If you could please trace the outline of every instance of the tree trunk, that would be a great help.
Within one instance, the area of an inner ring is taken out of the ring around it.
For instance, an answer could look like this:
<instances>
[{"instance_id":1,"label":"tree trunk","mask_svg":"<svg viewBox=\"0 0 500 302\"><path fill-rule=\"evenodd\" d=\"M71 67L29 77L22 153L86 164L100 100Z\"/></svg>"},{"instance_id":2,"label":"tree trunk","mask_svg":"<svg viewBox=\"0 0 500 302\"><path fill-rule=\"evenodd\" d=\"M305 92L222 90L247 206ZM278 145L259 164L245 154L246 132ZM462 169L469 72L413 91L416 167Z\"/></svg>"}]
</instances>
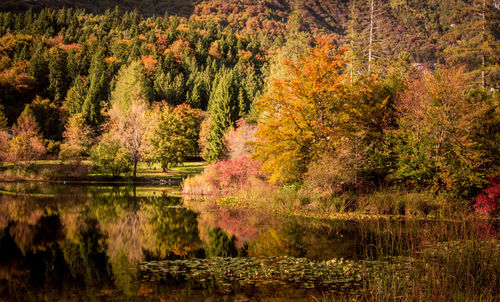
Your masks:
<instances>
[{"instance_id":1,"label":"tree trunk","mask_svg":"<svg viewBox=\"0 0 500 302\"><path fill-rule=\"evenodd\" d=\"M374 6L374 0L371 0L370 15L370 23L369 40L369 44L368 63L368 71L370 74L371 70L372 52L373 34L373 24Z\"/></svg>"},{"instance_id":2,"label":"tree trunk","mask_svg":"<svg viewBox=\"0 0 500 302\"><path fill-rule=\"evenodd\" d=\"M138 161L136 158L134 161L133 174L133 178L136 178L137 168Z\"/></svg>"}]
</instances>

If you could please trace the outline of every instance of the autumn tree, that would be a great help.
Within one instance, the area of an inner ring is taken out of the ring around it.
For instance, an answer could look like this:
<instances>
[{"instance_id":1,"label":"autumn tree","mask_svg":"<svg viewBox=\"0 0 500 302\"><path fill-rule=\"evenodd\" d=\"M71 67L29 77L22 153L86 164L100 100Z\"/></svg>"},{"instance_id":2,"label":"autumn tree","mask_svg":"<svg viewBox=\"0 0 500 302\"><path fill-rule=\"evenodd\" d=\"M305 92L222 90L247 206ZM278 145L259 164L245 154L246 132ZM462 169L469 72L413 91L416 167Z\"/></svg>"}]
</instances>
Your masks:
<instances>
[{"instance_id":1,"label":"autumn tree","mask_svg":"<svg viewBox=\"0 0 500 302\"><path fill-rule=\"evenodd\" d=\"M352 84L346 70L346 63L343 57L345 50L336 48L327 41L319 40L317 46L311 49L296 62L289 60L285 61L289 74L283 79L275 80L270 91L257 101L256 105L260 118L254 146L256 151L252 158L262 161L264 172L269 173L271 182L290 182L300 180L311 162L318 159L325 154L334 154L342 148L348 148L350 152L366 152L370 140L380 135L380 126L385 118L384 110L388 101L387 97L374 93L377 83L376 78L365 78Z\"/></svg>"},{"instance_id":2,"label":"autumn tree","mask_svg":"<svg viewBox=\"0 0 500 302\"><path fill-rule=\"evenodd\" d=\"M64 134L63 132L64 141L61 145L61 150L58 156L62 159L76 159L78 160L89 154L92 141L92 129L86 124L84 119L80 113L78 113L71 116L68 120L66 124Z\"/></svg>"},{"instance_id":3,"label":"autumn tree","mask_svg":"<svg viewBox=\"0 0 500 302\"><path fill-rule=\"evenodd\" d=\"M22 161L24 167L28 167L32 161L38 159L46 152L42 142L42 137L35 119L32 112L27 107L20 116L12 129L14 136L10 142L9 152L12 160L16 162Z\"/></svg>"},{"instance_id":4,"label":"autumn tree","mask_svg":"<svg viewBox=\"0 0 500 302\"><path fill-rule=\"evenodd\" d=\"M464 196L468 195L483 184L487 174L484 170L487 157L484 147L479 144L476 137L480 119L484 119L487 102L474 100L468 92L470 81L463 68L440 69L433 74L429 73L414 81L402 98L398 107L401 113L398 123L400 128L395 131L396 143L396 151L398 158L395 176L409 185L418 188L430 188L437 192L449 192Z\"/></svg>"},{"instance_id":5,"label":"autumn tree","mask_svg":"<svg viewBox=\"0 0 500 302\"><path fill-rule=\"evenodd\" d=\"M6 160L8 160L9 156L9 135L7 125L7 119L4 113L4 107L1 103L0 106L0 163Z\"/></svg>"}]
</instances>

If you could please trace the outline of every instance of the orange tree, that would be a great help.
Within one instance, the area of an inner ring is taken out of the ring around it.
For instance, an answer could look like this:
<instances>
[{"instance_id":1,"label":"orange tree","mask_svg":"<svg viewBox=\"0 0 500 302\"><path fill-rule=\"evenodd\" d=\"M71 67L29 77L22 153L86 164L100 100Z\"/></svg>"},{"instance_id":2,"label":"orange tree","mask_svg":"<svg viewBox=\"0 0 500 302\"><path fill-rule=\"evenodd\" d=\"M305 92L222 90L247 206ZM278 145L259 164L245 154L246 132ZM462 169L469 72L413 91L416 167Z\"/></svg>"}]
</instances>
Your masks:
<instances>
[{"instance_id":1,"label":"orange tree","mask_svg":"<svg viewBox=\"0 0 500 302\"><path fill-rule=\"evenodd\" d=\"M284 63L288 69L288 76L274 81L271 89L256 102L256 108L259 114L259 123L254 146L256 151L252 157L262 162L264 171L270 175L270 182L291 182L300 180L311 162L326 154L335 154L339 148L343 148L347 145L359 145L358 149L364 152L371 144L366 142L381 136L382 131L381 127L388 111L386 110L388 98L381 97L379 93L373 93L379 84L374 77L353 81L346 72L345 50L337 48L331 43L320 39L315 46L296 61L286 60Z\"/></svg>"}]
</instances>

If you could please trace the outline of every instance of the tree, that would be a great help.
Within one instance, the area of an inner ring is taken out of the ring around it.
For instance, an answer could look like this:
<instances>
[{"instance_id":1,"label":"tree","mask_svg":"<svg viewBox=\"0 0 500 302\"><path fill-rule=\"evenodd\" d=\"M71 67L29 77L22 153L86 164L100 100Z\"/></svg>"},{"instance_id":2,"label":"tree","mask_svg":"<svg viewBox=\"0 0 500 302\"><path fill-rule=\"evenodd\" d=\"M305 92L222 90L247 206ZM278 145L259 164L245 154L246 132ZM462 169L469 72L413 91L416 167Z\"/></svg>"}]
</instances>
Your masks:
<instances>
[{"instance_id":1,"label":"tree","mask_svg":"<svg viewBox=\"0 0 500 302\"><path fill-rule=\"evenodd\" d=\"M27 105L27 107L33 115L37 123L40 127L44 138L55 141L60 141L62 137L62 133L64 129L64 114L60 107L46 99L42 99L41 97L37 96L32 103Z\"/></svg>"},{"instance_id":2,"label":"tree","mask_svg":"<svg viewBox=\"0 0 500 302\"><path fill-rule=\"evenodd\" d=\"M47 57L47 52L42 44L39 44L37 48L35 49L32 57L29 63L28 73L37 81L37 87L39 91L46 91L47 87L49 87L49 61Z\"/></svg>"},{"instance_id":3,"label":"tree","mask_svg":"<svg viewBox=\"0 0 500 302\"><path fill-rule=\"evenodd\" d=\"M146 142L144 148L143 153L148 161L160 163L161 167L165 171L172 166L182 164L187 156L192 155L197 153L197 145L198 137L201 121L203 117L201 110L193 109L187 105L180 105L175 108L163 102L154 106L148 115L148 127L145 134L145 138Z\"/></svg>"},{"instance_id":4,"label":"tree","mask_svg":"<svg viewBox=\"0 0 500 302\"><path fill-rule=\"evenodd\" d=\"M65 130L63 134L64 142L61 146L61 150L58 156L62 159L80 159L89 154L92 141L92 129L88 126L80 113L77 113L70 117L66 123Z\"/></svg>"},{"instance_id":5,"label":"tree","mask_svg":"<svg viewBox=\"0 0 500 302\"><path fill-rule=\"evenodd\" d=\"M110 173L114 177L116 177L123 173L129 172L132 164L131 155L126 149L122 147L120 142L112 136L108 134L104 134L104 135L100 142L91 149L91 158L95 167L100 171L104 173Z\"/></svg>"},{"instance_id":6,"label":"tree","mask_svg":"<svg viewBox=\"0 0 500 302\"><path fill-rule=\"evenodd\" d=\"M35 119L32 113L27 106L15 124L12 129L14 136L10 142L9 152L12 160L16 162L23 161L23 165L28 168L32 161L41 157L45 153L45 149L42 143L42 137Z\"/></svg>"},{"instance_id":7,"label":"tree","mask_svg":"<svg viewBox=\"0 0 500 302\"><path fill-rule=\"evenodd\" d=\"M472 193L483 184L487 175L485 168L487 154L484 149L477 141L476 137L479 127L478 122L485 116L486 102L478 102L468 96L468 86L470 82L463 69L438 69L435 74L427 73L421 78L414 81L402 98L399 105L401 115L398 121L399 128L394 133L396 141L397 167L395 175L397 179L417 188L430 188L437 192L448 192L465 197Z\"/></svg>"},{"instance_id":8,"label":"tree","mask_svg":"<svg viewBox=\"0 0 500 302\"><path fill-rule=\"evenodd\" d=\"M498 59L500 52L500 47L498 42L500 29L500 11L492 0L481 0L477 1L470 1L464 2L462 6L456 8L458 16L462 20L456 25L443 38L450 41L443 53L448 63L455 65L465 65L471 74L471 79L477 86L482 88L491 87L498 89L498 77L500 73L500 66Z\"/></svg>"},{"instance_id":9,"label":"tree","mask_svg":"<svg viewBox=\"0 0 500 302\"><path fill-rule=\"evenodd\" d=\"M376 138L381 136L383 122L388 98L373 92L378 82L373 78L361 79L352 84L346 70L346 63L343 58L345 50L335 48L330 42L319 40L317 46L311 49L296 62L289 60L285 61L289 74L283 79L275 80L269 92L263 95L256 103L259 119L258 129L255 135L256 140L253 145L256 150L252 158L262 161L264 172L269 173L271 182L293 182L301 179L309 164L324 154L334 154L348 144L353 153L367 149Z\"/></svg>"},{"instance_id":10,"label":"tree","mask_svg":"<svg viewBox=\"0 0 500 302\"><path fill-rule=\"evenodd\" d=\"M50 52L50 57L48 66L49 70L49 85L48 89L50 93L52 99L55 103L60 105L64 99L71 83L70 78L67 67L67 55L65 51L59 48L53 48Z\"/></svg>"},{"instance_id":11,"label":"tree","mask_svg":"<svg viewBox=\"0 0 500 302\"><path fill-rule=\"evenodd\" d=\"M4 107L1 103L0 106L0 163L3 161L8 160L9 152L9 134L7 130L7 119L4 113Z\"/></svg>"},{"instance_id":12,"label":"tree","mask_svg":"<svg viewBox=\"0 0 500 302\"><path fill-rule=\"evenodd\" d=\"M82 105L82 114L88 124L95 128L102 122L101 110L102 108L102 103L108 100L109 81L107 72L105 68L104 55L102 51L99 51L93 56L89 72L88 81L88 90L84 101Z\"/></svg>"},{"instance_id":13,"label":"tree","mask_svg":"<svg viewBox=\"0 0 500 302\"><path fill-rule=\"evenodd\" d=\"M69 115L73 115L78 113L82 113L82 107L86 99L86 91L84 81L84 79L79 76L77 76L74 81L73 86L69 90L66 97L65 101L63 105Z\"/></svg>"},{"instance_id":14,"label":"tree","mask_svg":"<svg viewBox=\"0 0 500 302\"><path fill-rule=\"evenodd\" d=\"M209 146L202 154L203 158L209 161L215 161L221 158L223 150L223 136L235 123L239 118L239 102L233 72L229 71L223 69L220 73L219 80L215 82L213 91L210 98L209 105L209 113L211 121L210 126L210 133L208 137Z\"/></svg>"},{"instance_id":15,"label":"tree","mask_svg":"<svg viewBox=\"0 0 500 302\"><path fill-rule=\"evenodd\" d=\"M109 112L110 120L110 132L130 154L133 165L133 176L136 177L137 165L141 158L141 149L143 142L143 134L146 124L145 114L149 105L151 93L147 81L144 76L142 65L140 61L134 61L129 66L125 66L120 70L116 86L112 93L111 108Z\"/></svg>"}]
</instances>

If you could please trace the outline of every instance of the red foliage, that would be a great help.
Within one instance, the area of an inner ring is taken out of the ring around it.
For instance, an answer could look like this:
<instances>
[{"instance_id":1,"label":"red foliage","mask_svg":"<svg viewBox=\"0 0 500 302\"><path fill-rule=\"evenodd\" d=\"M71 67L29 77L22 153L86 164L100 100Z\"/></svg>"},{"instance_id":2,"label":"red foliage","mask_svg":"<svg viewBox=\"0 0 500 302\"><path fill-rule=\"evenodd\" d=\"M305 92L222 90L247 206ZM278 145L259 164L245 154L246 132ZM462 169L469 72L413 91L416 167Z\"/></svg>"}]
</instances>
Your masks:
<instances>
[{"instance_id":1,"label":"red foliage","mask_svg":"<svg viewBox=\"0 0 500 302\"><path fill-rule=\"evenodd\" d=\"M240 188L248 184L251 177L259 176L260 172L259 166L256 161L252 161L247 157L241 157L241 158L219 162L215 165L215 169L219 171L220 175L219 182L221 188L230 187L235 187Z\"/></svg>"},{"instance_id":2,"label":"red foliage","mask_svg":"<svg viewBox=\"0 0 500 302\"><path fill-rule=\"evenodd\" d=\"M213 193L227 193L244 187L250 185L254 179L264 177L260 171L260 166L258 162L251 160L246 156L235 159L223 161L217 163L206 168L206 169L203 175L206 181L217 191Z\"/></svg>"},{"instance_id":3,"label":"red foliage","mask_svg":"<svg viewBox=\"0 0 500 302\"><path fill-rule=\"evenodd\" d=\"M489 216L493 216L500 212L500 175L498 175L489 179L490 183L489 182L489 187L484 190L476 197L476 201L474 205L474 209L478 212Z\"/></svg>"}]
</instances>

